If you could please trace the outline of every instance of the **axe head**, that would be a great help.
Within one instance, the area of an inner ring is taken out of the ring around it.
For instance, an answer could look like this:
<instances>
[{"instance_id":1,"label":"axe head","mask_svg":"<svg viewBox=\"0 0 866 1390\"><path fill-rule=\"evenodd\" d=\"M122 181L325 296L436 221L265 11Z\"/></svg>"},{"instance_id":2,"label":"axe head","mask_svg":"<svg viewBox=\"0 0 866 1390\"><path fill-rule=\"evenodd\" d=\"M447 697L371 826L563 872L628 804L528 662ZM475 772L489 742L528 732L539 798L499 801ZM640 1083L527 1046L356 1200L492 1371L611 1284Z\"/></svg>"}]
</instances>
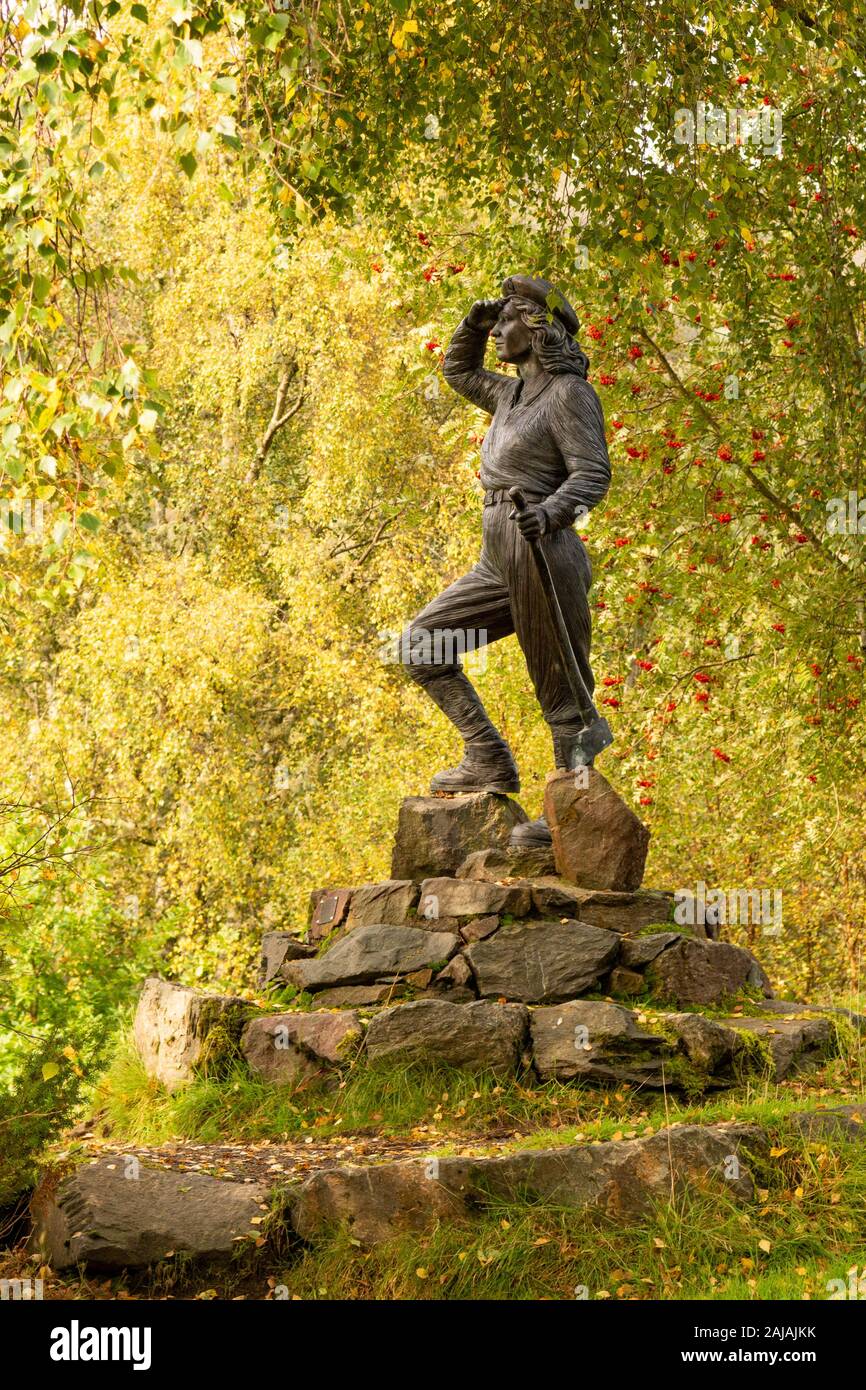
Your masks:
<instances>
[{"instance_id":1,"label":"axe head","mask_svg":"<svg viewBox=\"0 0 866 1390\"><path fill-rule=\"evenodd\" d=\"M563 749L570 771L581 766L591 766L598 755L613 743L613 735L607 720L599 716L577 734L562 739Z\"/></svg>"}]
</instances>

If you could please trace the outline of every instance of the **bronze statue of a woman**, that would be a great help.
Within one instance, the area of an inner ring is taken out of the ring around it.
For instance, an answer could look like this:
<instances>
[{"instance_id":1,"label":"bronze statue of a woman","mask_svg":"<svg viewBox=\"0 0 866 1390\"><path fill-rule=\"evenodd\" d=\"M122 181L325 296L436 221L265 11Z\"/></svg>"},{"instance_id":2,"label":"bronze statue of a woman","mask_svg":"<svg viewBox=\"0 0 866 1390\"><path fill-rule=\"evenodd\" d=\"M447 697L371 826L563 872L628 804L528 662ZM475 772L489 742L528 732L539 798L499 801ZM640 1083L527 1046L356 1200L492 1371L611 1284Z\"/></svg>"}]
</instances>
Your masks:
<instances>
[{"instance_id":1,"label":"bronze statue of a woman","mask_svg":"<svg viewBox=\"0 0 866 1390\"><path fill-rule=\"evenodd\" d=\"M454 389L493 417L482 446L483 544L478 563L418 613L405 635L406 670L456 726L464 741L464 756L457 767L438 773L431 782L431 792L519 791L519 776L511 751L491 721L449 645L435 642L436 633L464 634L463 650L516 633L544 716L552 731L555 767L575 767L575 738L585 727L557 651L556 635L530 545L540 537L580 674L591 696L594 683L589 661L591 624L588 596L592 575L589 559L573 524L604 497L611 479L601 404L587 378L588 362L577 341L578 316L559 291L541 278L516 275L506 278L500 299L477 301L455 331L445 355L444 378ZM516 827L511 842L524 845L549 844L550 836L544 817ZM487 336L492 336L499 361L517 365L517 379L483 368ZM518 487L529 504L518 512L508 495Z\"/></svg>"}]
</instances>

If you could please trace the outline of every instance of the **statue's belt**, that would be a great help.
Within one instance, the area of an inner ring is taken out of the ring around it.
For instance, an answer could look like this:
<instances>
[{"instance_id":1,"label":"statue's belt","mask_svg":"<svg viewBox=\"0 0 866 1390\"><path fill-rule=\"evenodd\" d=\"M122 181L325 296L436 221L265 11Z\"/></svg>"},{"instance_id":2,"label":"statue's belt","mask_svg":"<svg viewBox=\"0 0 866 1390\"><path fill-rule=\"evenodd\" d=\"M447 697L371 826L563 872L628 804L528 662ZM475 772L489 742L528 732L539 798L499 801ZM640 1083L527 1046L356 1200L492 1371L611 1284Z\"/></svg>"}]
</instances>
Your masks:
<instances>
[{"instance_id":1,"label":"statue's belt","mask_svg":"<svg viewBox=\"0 0 866 1390\"><path fill-rule=\"evenodd\" d=\"M513 507L514 503L510 497L508 489L489 489L484 492L483 506L485 507L502 503L507 503ZM533 503L542 503L548 494L534 493L521 489L526 500Z\"/></svg>"}]
</instances>

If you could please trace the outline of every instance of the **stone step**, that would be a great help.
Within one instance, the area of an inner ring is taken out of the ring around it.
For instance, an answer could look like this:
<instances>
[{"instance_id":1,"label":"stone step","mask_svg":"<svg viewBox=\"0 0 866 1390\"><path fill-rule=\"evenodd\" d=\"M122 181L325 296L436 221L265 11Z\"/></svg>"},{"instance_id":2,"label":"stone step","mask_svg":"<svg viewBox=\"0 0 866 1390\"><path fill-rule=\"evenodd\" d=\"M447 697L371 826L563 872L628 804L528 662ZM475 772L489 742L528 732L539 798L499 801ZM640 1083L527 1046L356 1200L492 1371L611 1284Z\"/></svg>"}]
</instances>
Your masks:
<instances>
[{"instance_id":1,"label":"stone step","mask_svg":"<svg viewBox=\"0 0 866 1390\"><path fill-rule=\"evenodd\" d=\"M632 935L651 925L670 925L674 914L674 894L641 889L649 832L600 773L588 768L576 773L557 772L548 778L544 799L554 841L550 849L518 850L508 844L513 829L528 819L519 804L507 796L483 793L405 798L401 804L392 859L392 878L380 883L321 888L311 894L307 944L317 945L332 935L370 926L432 926L451 931L473 919L497 915L506 923L517 917L567 918ZM282 959L265 967L269 978L285 978L285 964L293 958L283 952ZM268 955L277 958L280 944L274 934ZM716 931L699 926L693 934L714 937Z\"/></svg>"},{"instance_id":2,"label":"stone step","mask_svg":"<svg viewBox=\"0 0 866 1390\"><path fill-rule=\"evenodd\" d=\"M267 1217L272 1210L280 1219L281 1259L285 1259L285 1222L299 1243L341 1229L365 1248L406 1232L425 1233L441 1222L472 1221L497 1202L544 1203L575 1211L603 1210L625 1223L639 1221L650 1207L679 1200L687 1191L733 1196L745 1204L761 1202L751 1165L768 1159L773 1138L761 1125L728 1123L710 1125L678 1124L639 1138L566 1144L546 1149L509 1149L503 1153L454 1156L429 1152L410 1158L356 1160L335 1165L323 1156L320 1168L289 1162L286 1179L234 1181L155 1165L160 1158L150 1150L143 1160L128 1152L107 1153L66 1173L47 1171L33 1196L30 1250L58 1271L77 1265L108 1271L144 1268L175 1256L208 1262L232 1259L244 1251L265 1262L271 1255ZM817 1144L866 1141L866 1106L853 1104L790 1114L781 1126ZM177 1145L171 1145L170 1163L177 1162Z\"/></svg>"},{"instance_id":3,"label":"stone step","mask_svg":"<svg viewBox=\"0 0 866 1390\"><path fill-rule=\"evenodd\" d=\"M494 871L500 868L498 851L490 869L490 851L481 851L468 857L453 876L439 875L414 882L407 880L391 880L349 888L316 890L311 896L306 946L293 933L269 932L265 938L270 969L262 974L273 979L284 961L300 958L318 948L324 940L366 925L407 925L451 929L473 917L493 915L510 918L526 916L572 918L625 934L642 932L648 925L673 925L674 894L663 890L637 890L633 892L581 889L554 875L531 878L498 877ZM701 938L713 934L699 927L693 933Z\"/></svg>"},{"instance_id":4,"label":"stone step","mask_svg":"<svg viewBox=\"0 0 866 1390\"><path fill-rule=\"evenodd\" d=\"M753 1008L758 1011L785 1015L785 1014L801 1016L805 1014L827 1015L847 1020L859 1031L866 1031L866 1015L860 1014L842 1006L815 1005L770 998L754 1001Z\"/></svg>"},{"instance_id":5,"label":"stone step","mask_svg":"<svg viewBox=\"0 0 866 1390\"><path fill-rule=\"evenodd\" d=\"M610 895L590 894L595 901L578 903L555 887L524 881L506 885L471 879L439 878L422 881L417 906L425 916L412 915L411 922L363 924L334 934L314 958L291 948L273 968L270 981L313 993L328 989L405 983L420 970L435 969L435 989L446 996L458 989L463 997L491 997L526 1003L556 1003L596 990L628 997L644 994L682 1009L694 1004L713 1005L749 989L772 995L771 985L757 960L744 948L666 929L633 935L597 923L614 919L622 924L625 905L596 900ZM574 907L596 921L571 916L541 917L540 911ZM271 933L263 945L263 957L276 962L283 947L269 945ZM632 903L641 921L651 912L647 902ZM465 962L446 971L442 968L458 953Z\"/></svg>"},{"instance_id":6,"label":"stone step","mask_svg":"<svg viewBox=\"0 0 866 1390\"><path fill-rule=\"evenodd\" d=\"M360 1244L370 1246L406 1231L428 1231L441 1221L470 1221L495 1201L549 1202L571 1210L602 1208L634 1222L657 1200L667 1201L690 1188L713 1189L752 1202L756 1192L748 1164L748 1152L765 1152L768 1142L759 1127L681 1125L646 1138L513 1152L495 1157L425 1157L322 1168L300 1182L273 1187L145 1166L126 1153L110 1154L82 1166L59 1183L47 1179L37 1191L32 1205L33 1227L29 1248L57 1270L79 1265L102 1270L147 1267L177 1254L208 1261L236 1257L239 1246L254 1247L270 1208L287 1209L292 1230L303 1241L342 1227Z\"/></svg>"},{"instance_id":7,"label":"stone step","mask_svg":"<svg viewBox=\"0 0 866 1390\"><path fill-rule=\"evenodd\" d=\"M649 1137L512 1152L498 1157L436 1157L363 1167L339 1167L315 1173L289 1197L294 1228L305 1241L339 1227L366 1247L406 1232L427 1232L441 1222L469 1221L497 1201L546 1203L570 1210L601 1209L625 1222L638 1221L655 1203L676 1200L687 1190L714 1191L748 1202L755 1200L755 1185L748 1165L750 1153L764 1154L769 1146L765 1133L755 1125L676 1125Z\"/></svg>"},{"instance_id":8,"label":"stone step","mask_svg":"<svg viewBox=\"0 0 866 1390\"><path fill-rule=\"evenodd\" d=\"M241 1038L240 1050L251 1071L262 1078L284 1085L296 1085L307 1080L325 1077L342 1063L350 1061L357 1050L362 1037L360 1017L354 1010L342 1009L338 1011L290 1012L253 1018L246 1025Z\"/></svg>"},{"instance_id":9,"label":"stone step","mask_svg":"<svg viewBox=\"0 0 866 1390\"><path fill-rule=\"evenodd\" d=\"M739 1084L749 1073L779 1080L827 1055L835 1047L836 1031L830 1016L796 1017L791 1014L711 1018L699 1013L628 1009L610 1001L574 999L541 1006L487 999L461 1002L439 998L422 998L363 1012L347 1008L285 1011L271 1015L245 1003L243 1015L233 1012L233 1032L220 1038L224 1058L244 1059L253 1073L274 1083L294 1087L310 1081L336 1082L345 1068L361 1059L379 1067L393 1061L513 1074L530 1067L541 1081L578 1081L595 1086L626 1084L698 1093ZM169 982L148 981L136 1016L135 1035L147 1073L174 1086L193 1079L208 1053L209 1036L202 1032L202 1012L189 997L195 993ZM203 995L217 1031L222 1028L225 1011L213 1006L219 996ZM417 933L428 942L434 934ZM234 1010L238 1001L225 1000Z\"/></svg>"},{"instance_id":10,"label":"stone step","mask_svg":"<svg viewBox=\"0 0 866 1390\"><path fill-rule=\"evenodd\" d=\"M465 1003L431 1000L419 1000L381 1010L371 1019L366 1034L366 1054L371 1061L434 1062L470 1070L516 1072L527 1046L529 1012L523 1005L482 1001Z\"/></svg>"},{"instance_id":11,"label":"stone step","mask_svg":"<svg viewBox=\"0 0 866 1390\"><path fill-rule=\"evenodd\" d=\"M771 1057L775 1068L774 1079L781 1079L794 1070L799 1070L810 1057L827 1050L835 1035L831 1021L826 1017L800 1019L787 1016L773 1018L769 1017L748 1018L736 1017L726 1020L728 1027L736 1032L747 1033L765 1045Z\"/></svg>"}]
</instances>

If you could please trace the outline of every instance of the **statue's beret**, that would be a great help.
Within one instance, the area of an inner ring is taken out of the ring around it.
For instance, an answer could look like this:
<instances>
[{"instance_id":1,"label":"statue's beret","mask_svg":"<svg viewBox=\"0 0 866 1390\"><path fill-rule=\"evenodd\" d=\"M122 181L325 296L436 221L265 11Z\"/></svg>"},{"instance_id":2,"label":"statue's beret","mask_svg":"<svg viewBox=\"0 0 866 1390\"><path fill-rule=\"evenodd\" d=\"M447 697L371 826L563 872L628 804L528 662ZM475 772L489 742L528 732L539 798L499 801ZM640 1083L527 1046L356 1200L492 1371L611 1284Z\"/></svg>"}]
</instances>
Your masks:
<instances>
[{"instance_id":1,"label":"statue's beret","mask_svg":"<svg viewBox=\"0 0 866 1390\"><path fill-rule=\"evenodd\" d=\"M517 296L529 299L548 309L559 319L570 334L576 337L579 327L577 314L559 290L546 279L522 275L510 275L503 281L502 292L504 297Z\"/></svg>"}]
</instances>

